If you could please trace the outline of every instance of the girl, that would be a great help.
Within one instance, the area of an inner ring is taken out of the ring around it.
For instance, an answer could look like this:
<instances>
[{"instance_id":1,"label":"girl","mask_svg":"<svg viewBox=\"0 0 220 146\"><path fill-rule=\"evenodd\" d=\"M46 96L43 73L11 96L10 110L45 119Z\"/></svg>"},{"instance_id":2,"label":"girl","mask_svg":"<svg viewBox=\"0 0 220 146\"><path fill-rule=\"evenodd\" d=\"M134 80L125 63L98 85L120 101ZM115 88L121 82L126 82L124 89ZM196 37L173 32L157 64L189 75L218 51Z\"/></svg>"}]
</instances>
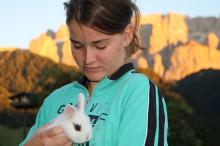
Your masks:
<instances>
[{"instance_id":1,"label":"girl","mask_svg":"<svg viewBox=\"0 0 220 146\"><path fill-rule=\"evenodd\" d=\"M32 146L54 146L73 145L69 139L65 135L61 127L56 127L49 130L43 130L48 122L59 114L61 107L70 103L77 104L77 95L81 92L86 96L87 104L86 112L90 117L93 127L93 136L91 140L80 146L160 146L167 146L167 128L168 126L165 102L158 89L145 75L135 72L133 66L128 60L131 54L133 54L139 47L138 39L136 34L139 26L139 11L135 4L130 0L71 0L65 3L66 15L67 15L66 22L70 33L70 37L72 53L76 63L84 74L79 80L64 86L56 90L46 98L38 114L35 125L31 129L25 140L19 145Z\"/></svg>"}]
</instances>

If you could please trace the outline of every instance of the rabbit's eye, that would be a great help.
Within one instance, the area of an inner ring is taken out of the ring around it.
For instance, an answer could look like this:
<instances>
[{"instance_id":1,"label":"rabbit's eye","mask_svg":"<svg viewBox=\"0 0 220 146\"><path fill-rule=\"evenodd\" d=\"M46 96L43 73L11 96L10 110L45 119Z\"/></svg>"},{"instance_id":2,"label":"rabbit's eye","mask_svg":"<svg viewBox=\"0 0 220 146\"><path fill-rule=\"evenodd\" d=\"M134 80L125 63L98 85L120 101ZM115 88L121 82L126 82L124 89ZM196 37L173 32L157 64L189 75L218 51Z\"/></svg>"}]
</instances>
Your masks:
<instances>
[{"instance_id":1,"label":"rabbit's eye","mask_svg":"<svg viewBox=\"0 0 220 146\"><path fill-rule=\"evenodd\" d=\"M81 129L81 125L77 124L73 124L74 127L76 131L80 131Z\"/></svg>"}]
</instances>

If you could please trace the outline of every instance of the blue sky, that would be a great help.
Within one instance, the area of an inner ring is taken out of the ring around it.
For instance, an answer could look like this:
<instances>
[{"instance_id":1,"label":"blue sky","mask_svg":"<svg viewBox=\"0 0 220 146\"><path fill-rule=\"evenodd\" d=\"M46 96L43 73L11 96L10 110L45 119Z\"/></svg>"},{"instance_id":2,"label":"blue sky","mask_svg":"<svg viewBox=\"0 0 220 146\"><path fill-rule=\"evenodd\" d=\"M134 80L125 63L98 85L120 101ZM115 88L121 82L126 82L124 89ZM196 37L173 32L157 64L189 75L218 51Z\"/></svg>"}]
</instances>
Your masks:
<instances>
[{"instance_id":1,"label":"blue sky","mask_svg":"<svg viewBox=\"0 0 220 146\"><path fill-rule=\"evenodd\" d=\"M27 48L31 39L36 38L39 34L44 32L50 29L57 31L57 30L61 24L65 23L65 12L63 8L63 3L67 0L15 0L11 1L7 0L1 0L0 5L0 47L12 47ZM204 16L211 16L220 17L220 7L219 9L220 1L218 0L135 0L142 13L147 14L153 14L157 13L166 14L169 12L175 12L187 15L191 17Z\"/></svg>"}]
</instances>

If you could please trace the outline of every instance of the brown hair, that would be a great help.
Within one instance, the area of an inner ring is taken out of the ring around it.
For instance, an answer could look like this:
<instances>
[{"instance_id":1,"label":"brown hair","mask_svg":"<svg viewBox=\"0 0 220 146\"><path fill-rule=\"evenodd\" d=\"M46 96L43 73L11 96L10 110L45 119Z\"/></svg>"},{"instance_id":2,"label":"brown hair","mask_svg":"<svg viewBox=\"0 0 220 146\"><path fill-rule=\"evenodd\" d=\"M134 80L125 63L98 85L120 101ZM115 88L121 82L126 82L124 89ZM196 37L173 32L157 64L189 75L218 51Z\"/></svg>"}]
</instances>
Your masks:
<instances>
[{"instance_id":1,"label":"brown hair","mask_svg":"<svg viewBox=\"0 0 220 146\"><path fill-rule=\"evenodd\" d=\"M130 0L71 0L69 1L64 3L65 8L66 12L66 23L69 24L71 20L75 20L76 21L80 24L84 25L106 34L111 34L122 33L128 24L132 23L131 22L132 17L134 17L134 34L133 39L129 46L127 48L127 57L128 57L135 52L139 47L140 49L139 41L137 35L137 31L139 27L140 14L139 10L135 4L135 3Z\"/></svg>"}]
</instances>

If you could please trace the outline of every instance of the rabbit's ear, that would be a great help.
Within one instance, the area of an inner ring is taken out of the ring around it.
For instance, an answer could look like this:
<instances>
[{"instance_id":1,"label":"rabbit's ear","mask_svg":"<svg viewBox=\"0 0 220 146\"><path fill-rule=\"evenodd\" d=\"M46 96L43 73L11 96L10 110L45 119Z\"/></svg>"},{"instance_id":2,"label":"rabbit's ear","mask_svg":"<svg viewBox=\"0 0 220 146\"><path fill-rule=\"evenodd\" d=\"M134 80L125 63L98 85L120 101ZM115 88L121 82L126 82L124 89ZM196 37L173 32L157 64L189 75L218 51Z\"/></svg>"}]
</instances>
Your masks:
<instances>
[{"instance_id":1,"label":"rabbit's ear","mask_svg":"<svg viewBox=\"0 0 220 146\"><path fill-rule=\"evenodd\" d=\"M78 98L78 104L77 108L78 106L78 111L83 112L84 112L85 102L85 98L83 94L84 93L79 93Z\"/></svg>"},{"instance_id":2,"label":"rabbit's ear","mask_svg":"<svg viewBox=\"0 0 220 146\"><path fill-rule=\"evenodd\" d=\"M76 108L75 107L71 105L67 105L64 109L64 116L68 119L73 119L75 115L76 111Z\"/></svg>"}]
</instances>

